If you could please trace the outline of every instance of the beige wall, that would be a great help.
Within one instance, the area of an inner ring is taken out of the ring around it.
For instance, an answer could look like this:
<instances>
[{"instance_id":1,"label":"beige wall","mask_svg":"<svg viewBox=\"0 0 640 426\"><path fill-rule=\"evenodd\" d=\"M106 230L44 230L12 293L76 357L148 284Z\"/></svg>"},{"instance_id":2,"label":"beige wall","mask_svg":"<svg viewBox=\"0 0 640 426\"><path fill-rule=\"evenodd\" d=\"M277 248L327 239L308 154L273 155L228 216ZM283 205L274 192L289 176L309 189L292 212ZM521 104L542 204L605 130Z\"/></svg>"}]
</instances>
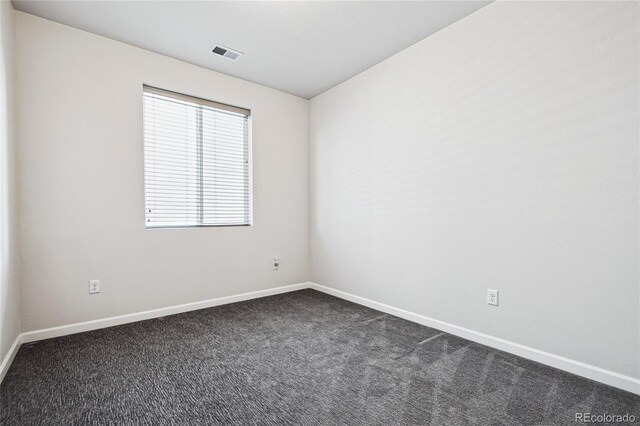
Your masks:
<instances>
[{"instance_id":1,"label":"beige wall","mask_svg":"<svg viewBox=\"0 0 640 426\"><path fill-rule=\"evenodd\" d=\"M308 101L280 92L16 11L17 82L19 95L18 124L20 135L21 228L22 252L23 331L38 329L308 281L308 190L307 171ZM252 109L254 226L248 227L145 230L143 188L142 83ZM89 279L101 279L102 294L88 295ZM280 271L272 271L271 261L276 255L280 260Z\"/></svg>"},{"instance_id":2,"label":"beige wall","mask_svg":"<svg viewBox=\"0 0 640 426\"><path fill-rule=\"evenodd\" d=\"M639 210L639 37L638 2L496 2L486 7L312 100L310 112L310 224L312 279L318 283L436 319L636 378L640 377ZM500 307L486 305L486 288L500 289Z\"/></svg>"},{"instance_id":3,"label":"beige wall","mask_svg":"<svg viewBox=\"0 0 640 426\"><path fill-rule=\"evenodd\" d=\"M17 215L16 148L16 137L14 103L14 74L13 70L14 54L14 12L10 2L0 0L0 187L0 347L0 363L4 358L6 354L20 332L20 317L19 256Z\"/></svg>"}]
</instances>

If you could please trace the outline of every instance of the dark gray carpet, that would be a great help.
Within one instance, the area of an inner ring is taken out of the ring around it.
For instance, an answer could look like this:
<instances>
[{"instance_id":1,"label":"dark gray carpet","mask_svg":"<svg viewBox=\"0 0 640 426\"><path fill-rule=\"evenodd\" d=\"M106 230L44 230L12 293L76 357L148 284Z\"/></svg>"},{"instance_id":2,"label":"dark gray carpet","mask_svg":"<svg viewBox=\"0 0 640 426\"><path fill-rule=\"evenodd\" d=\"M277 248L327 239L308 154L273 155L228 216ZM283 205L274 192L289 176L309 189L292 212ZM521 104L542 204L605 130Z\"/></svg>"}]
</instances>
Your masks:
<instances>
[{"instance_id":1,"label":"dark gray carpet","mask_svg":"<svg viewBox=\"0 0 640 426\"><path fill-rule=\"evenodd\" d=\"M0 417L2 425L182 424L295 425L464 425L573 424L575 412L619 414L630 413L640 420L640 397L628 393L345 301L311 290L296 292L23 345L0 388Z\"/></svg>"}]
</instances>

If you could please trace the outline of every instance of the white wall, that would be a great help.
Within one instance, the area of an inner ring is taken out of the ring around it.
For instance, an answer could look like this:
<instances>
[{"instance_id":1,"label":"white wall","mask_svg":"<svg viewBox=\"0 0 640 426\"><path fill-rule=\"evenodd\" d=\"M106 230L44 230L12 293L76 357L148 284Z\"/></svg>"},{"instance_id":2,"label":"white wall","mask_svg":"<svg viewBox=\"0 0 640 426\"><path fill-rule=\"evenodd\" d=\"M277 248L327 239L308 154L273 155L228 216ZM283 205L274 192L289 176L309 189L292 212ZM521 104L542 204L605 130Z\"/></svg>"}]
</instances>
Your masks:
<instances>
[{"instance_id":1,"label":"white wall","mask_svg":"<svg viewBox=\"0 0 640 426\"><path fill-rule=\"evenodd\" d=\"M639 37L638 2L497 2L488 6L310 101L310 181L312 278L315 282L423 315L633 377L640 377L639 210ZM500 307L485 304L486 288L500 289Z\"/></svg>"},{"instance_id":2,"label":"white wall","mask_svg":"<svg viewBox=\"0 0 640 426\"><path fill-rule=\"evenodd\" d=\"M311 128L307 127L308 101L28 15L16 12L16 62L22 264L22 331L26 331L307 281L311 254L314 281L367 298L634 377L640 377L639 176L638 131L639 65L638 3L499 3L488 6L311 101ZM145 83L253 109L254 227L162 230L144 230L141 87ZM2 354L18 332L18 277L15 234L8 233L1 246L13 256L2 274ZM11 167L12 126L2 126L3 156ZM485 291L490 287L501 291L501 307L486 306ZM15 230L15 208L3 208L3 223ZM87 280L102 279L102 294L89 296ZM4 3L2 59L10 50ZM2 123L11 123L11 92L3 104ZM3 177L3 194L15 200L12 183ZM280 272L271 271L271 257L281 258ZM16 168L7 167L9 180Z\"/></svg>"},{"instance_id":3,"label":"white wall","mask_svg":"<svg viewBox=\"0 0 640 426\"><path fill-rule=\"evenodd\" d=\"M16 49L21 203L23 331L55 326L308 281L308 176L307 171L308 101L293 96L16 11ZM143 188L142 83L252 109L253 126L254 227L145 230ZM102 294L88 295L88 279L101 279ZM272 257L280 257L280 271L272 271Z\"/></svg>"},{"instance_id":4,"label":"white wall","mask_svg":"<svg viewBox=\"0 0 640 426\"><path fill-rule=\"evenodd\" d=\"M16 145L16 133L14 123L15 116L14 109L14 74L13 70L14 46L14 11L9 1L0 1L0 195L0 362L4 359L10 347L20 332L20 306L18 230L17 225Z\"/></svg>"}]
</instances>

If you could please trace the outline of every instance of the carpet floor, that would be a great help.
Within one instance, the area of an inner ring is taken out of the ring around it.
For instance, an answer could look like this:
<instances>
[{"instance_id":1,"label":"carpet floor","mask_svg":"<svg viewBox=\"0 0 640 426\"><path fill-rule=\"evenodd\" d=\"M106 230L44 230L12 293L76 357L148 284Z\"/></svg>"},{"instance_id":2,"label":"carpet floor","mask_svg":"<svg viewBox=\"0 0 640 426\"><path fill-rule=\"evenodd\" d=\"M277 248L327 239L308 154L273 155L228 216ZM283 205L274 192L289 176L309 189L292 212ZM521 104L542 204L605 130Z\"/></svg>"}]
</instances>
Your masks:
<instances>
[{"instance_id":1,"label":"carpet floor","mask_svg":"<svg viewBox=\"0 0 640 426\"><path fill-rule=\"evenodd\" d=\"M574 424L575 412L598 414L633 414L640 421L640 397L355 304L310 289L22 345L0 388L0 422L4 425L189 425L463 425Z\"/></svg>"}]
</instances>

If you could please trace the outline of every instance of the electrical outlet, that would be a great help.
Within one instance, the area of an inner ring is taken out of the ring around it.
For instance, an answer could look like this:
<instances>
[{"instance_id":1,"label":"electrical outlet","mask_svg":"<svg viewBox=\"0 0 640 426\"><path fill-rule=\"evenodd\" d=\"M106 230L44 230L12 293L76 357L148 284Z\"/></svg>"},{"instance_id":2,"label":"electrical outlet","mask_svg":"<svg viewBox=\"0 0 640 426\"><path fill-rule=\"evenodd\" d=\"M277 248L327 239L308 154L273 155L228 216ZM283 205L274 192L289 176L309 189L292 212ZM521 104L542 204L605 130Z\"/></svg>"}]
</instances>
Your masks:
<instances>
[{"instance_id":1,"label":"electrical outlet","mask_svg":"<svg viewBox=\"0 0 640 426\"><path fill-rule=\"evenodd\" d=\"M90 280L89 283L89 293L91 294L100 293L100 280Z\"/></svg>"},{"instance_id":2,"label":"electrical outlet","mask_svg":"<svg viewBox=\"0 0 640 426\"><path fill-rule=\"evenodd\" d=\"M487 304L492 305L498 306L498 290L491 289L487 289Z\"/></svg>"},{"instance_id":3,"label":"electrical outlet","mask_svg":"<svg viewBox=\"0 0 640 426\"><path fill-rule=\"evenodd\" d=\"M273 270L278 270L279 268L279 260L278 258L274 258L273 261Z\"/></svg>"}]
</instances>

